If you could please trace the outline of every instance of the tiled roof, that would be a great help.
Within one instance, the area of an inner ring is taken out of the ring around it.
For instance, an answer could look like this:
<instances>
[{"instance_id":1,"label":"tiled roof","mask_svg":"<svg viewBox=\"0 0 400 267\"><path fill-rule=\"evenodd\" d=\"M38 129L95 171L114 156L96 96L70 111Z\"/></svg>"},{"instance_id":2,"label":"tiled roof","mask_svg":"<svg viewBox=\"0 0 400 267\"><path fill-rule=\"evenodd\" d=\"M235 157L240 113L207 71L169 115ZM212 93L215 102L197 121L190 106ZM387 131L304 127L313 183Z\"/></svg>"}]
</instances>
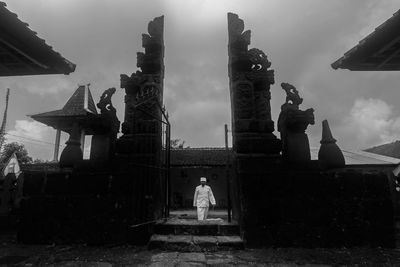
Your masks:
<instances>
[{"instance_id":1,"label":"tiled roof","mask_svg":"<svg viewBox=\"0 0 400 267\"><path fill-rule=\"evenodd\" d=\"M381 155L395 158L400 159L400 141L396 141L391 143L381 145L366 149L365 151Z\"/></svg>"},{"instance_id":2,"label":"tiled roof","mask_svg":"<svg viewBox=\"0 0 400 267\"><path fill-rule=\"evenodd\" d=\"M363 151L355 151L341 149L344 156L346 165L357 165L380 164L396 164L400 162L400 160L395 158L382 156L376 154ZM318 159L318 156L319 148L312 148L310 149L311 153L311 158L314 160Z\"/></svg>"},{"instance_id":3,"label":"tiled roof","mask_svg":"<svg viewBox=\"0 0 400 267\"><path fill-rule=\"evenodd\" d=\"M348 51L340 58L330 65L335 69L341 68L344 69L365 71L382 70L400 70L400 11L399 10L390 18L378 27L370 34L359 42L358 44Z\"/></svg>"},{"instance_id":4,"label":"tiled roof","mask_svg":"<svg viewBox=\"0 0 400 267\"><path fill-rule=\"evenodd\" d=\"M80 116L84 116L90 113L94 114L98 114L96 109L90 89L82 85L81 84L67 102L62 109L33 115L29 116L36 120L41 121L40 118L43 117L63 117Z\"/></svg>"},{"instance_id":5,"label":"tiled roof","mask_svg":"<svg viewBox=\"0 0 400 267\"><path fill-rule=\"evenodd\" d=\"M221 166L226 164L227 160L227 153L225 148L185 148L181 149L171 149L171 165L180 166ZM229 153L232 153L231 149Z\"/></svg>"},{"instance_id":6,"label":"tiled roof","mask_svg":"<svg viewBox=\"0 0 400 267\"><path fill-rule=\"evenodd\" d=\"M28 75L49 74L69 74L75 70L76 65L72 63L53 50L51 46L47 45L44 40L38 37L36 32L30 29L28 24L21 21L16 14L9 11L4 2L0 2L0 76Z\"/></svg>"},{"instance_id":7,"label":"tiled roof","mask_svg":"<svg viewBox=\"0 0 400 267\"><path fill-rule=\"evenodd\" d=\"M92 95L89 88L81 85L78 88L70 98L62 109L65 114L74 116L75 115L83 115L89 112L96 114L97 114L97 112L93 99Z\"/></svg>"},{"instance_id":8,"label":"tiled roof","mask_svg":"<svg viewBox=\"0 0 400 267\"><path fill-rule=\"evenodd\" d=\"M225 148L186 148L182 149L171 149L171 166L221 166L226 165L227 159L227 153ZM342 150L347 165L357 165L380 164L396 164L400 162L400 160L392 157L389 157L363 151L358 151ZM318 160L318 155L319 147L312 147L310 150L312 160ZM232 159L232 150L229 150L231 161Z\"/></svg>"}]
</instances>

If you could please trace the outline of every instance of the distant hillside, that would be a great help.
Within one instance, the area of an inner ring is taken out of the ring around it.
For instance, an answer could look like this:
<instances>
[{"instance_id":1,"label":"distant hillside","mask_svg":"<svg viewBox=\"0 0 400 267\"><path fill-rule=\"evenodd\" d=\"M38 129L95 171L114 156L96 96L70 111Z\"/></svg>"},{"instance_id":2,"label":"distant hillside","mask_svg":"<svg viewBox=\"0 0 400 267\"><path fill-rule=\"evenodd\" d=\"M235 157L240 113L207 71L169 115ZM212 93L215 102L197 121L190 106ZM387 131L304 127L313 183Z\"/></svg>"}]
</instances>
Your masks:
<instances>
[{"instance_id":1,"label":"distant hillside","mask_svg":"<svg viewBox=\"0 0 400 267\"><path fill-rule=\"evenodd\" d=\"M400 158L400 141L394 141L396 142L381 145L366 149L364 151L381 155L397 158Z\"/></svg>"}]
</instances>

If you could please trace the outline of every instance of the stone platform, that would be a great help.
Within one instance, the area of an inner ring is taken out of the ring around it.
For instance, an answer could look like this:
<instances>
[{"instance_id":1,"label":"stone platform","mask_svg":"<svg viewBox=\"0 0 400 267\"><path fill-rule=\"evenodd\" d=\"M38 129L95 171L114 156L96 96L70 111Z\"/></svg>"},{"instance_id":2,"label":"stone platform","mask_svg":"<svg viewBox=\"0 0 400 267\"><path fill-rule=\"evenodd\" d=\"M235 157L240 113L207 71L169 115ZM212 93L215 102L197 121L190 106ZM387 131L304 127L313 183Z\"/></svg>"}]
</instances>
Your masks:
<instances>
[{"instance_id":1,"label":"stone platform","mask_svg":"<svg viewBox=\"0 0 400 267\"><path fill-rule=\"evenodd\" d=\"M244 243L240 235L239 225L235 222L228 223L227 221L220 218L211 218L205 221L198 221L194 218L183 218L178 216L176 217L172 217L167 220L161 220L154 225L153 234L149 242L148 247L150 249L154 249L158 248L164 250L186 252L214 251L227 250L235 250L244 248Z\"/></svg>"},{"instance_id":2,"label":"stone platform","mask_svg":"<svg viewBox=\"0 0 400 267\"><path fill-rule=\"evenodd\" d=\"M191 208L193 209L183 209L171 210L170 213L170 218L191 219L197 219L197 212L196 208ZM229 220L228 219L228 214L226 209L211 209L211 207L208 213L208 218L211 219L222 219L225 221Z\"/></svg>"}]
</instances>

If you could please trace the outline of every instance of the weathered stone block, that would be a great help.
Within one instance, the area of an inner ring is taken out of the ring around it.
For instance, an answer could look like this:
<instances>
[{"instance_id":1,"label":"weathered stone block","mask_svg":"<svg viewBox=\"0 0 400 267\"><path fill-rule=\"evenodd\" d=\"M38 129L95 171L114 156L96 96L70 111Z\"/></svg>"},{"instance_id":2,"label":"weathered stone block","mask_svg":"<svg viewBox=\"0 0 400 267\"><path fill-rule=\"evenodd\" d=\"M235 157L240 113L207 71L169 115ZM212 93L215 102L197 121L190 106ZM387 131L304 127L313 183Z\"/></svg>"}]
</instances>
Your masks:
<instances>
[{"instance_id":1,"label":"weathered stone block","mask_svg":"<svg viewBox=\"0 0 400 267\"><path fill-rule=\"evenodd\" d=\"M43 172L28 172L24 173L24 175L23 196L37 195L42 193L44 189L44 186L46 174Z\"/></svg>"},{"instance_id":2,"label":"weathered stone block","mask_svg":"<svg viewBox=\"0 0 400 267\"><path fill-rule=\"evenodd\" d=\"M261 174L264 174L268 172L272 169L276 169L277 165L276 164L280 162L280 157L276 155L272 155L258 154L236 154L235 156L236 162L235 160L235 165L237 173Z\"/></svg>"},{"instance_id":3,"label":"weathered stone block","mask_svg":"<svg viewBox=\"0 0 400 267\"><path fill-rule=\"evenodd\" d=\"M379 173L375 172L371 171L373 172L365 172L364 179L365 188L367 196L376 197L382 197L387 196L390 191L390 188L389 183L391 182L390 177L389 177L384 173Z\"/></svg>"},{"instance_id":4,"label":"weathered stone block","mask_svg":"<svg viewBox=\"0 0 400 267\"><path fill-rule=\"evenodd\" d=\"M286 144L286 149L284 157L287 161L291 162L295 162L310 161L311 159L310 149L309 142L307 135L304 133L291 133L287 135Z\"/></svg>"},{"instance_id":5,"label":"weathered stone block","mask_svg":"<svg viewBox=\"0 0 400 267\"><path fill-rule=\"evenodd\" d=\"M69 177L71 176L67 173L48 173L46 176L46 182L44 186L44 190L45 194L64 194L68 193L70 188L69 183Z\"/></svg>"},{"instance_id":6,"label":"weathered stone block","mask_svg":"<svg viewBox=\"0 0 400 267\"><path fill-rule=\"evenodd\" d=\"M235 132L238 133L268 133L273 131L274 129L274 122L271 120L261 120L253 118L249 118L251 119L237 119L235 122Z\"/></svg>"},{"instance_id":7,"label":"weathered stone block","mask_svg":"<svg viewBox=\"0 0 400 267\"><path fill-rule=\"evenodd\" d=\"M235 149L237 153L261 153L273 155L278 155L281 150L281 143L279 139L277 139L270 135L254 134L238 134L234 137L236 138L235 145Z\"/></svg>"},{"instance_id":8,"label":"weathered stone block","mask_svg":"<svg viewBox=\"0 0 400 267\"><path fill-rule=\"evenodd\" d=\"M91 143L90 155L90 159L93 161L106 161L110 159L110 146L111 142L110 137L109 135L93 135Z\"/></svg>"},{"instance_id":9,"label":"weathered stone block","mask_svg":"<svg viewBox=\"0 0 400 267\"><path fill-rule=\"evenodd\" d=\"M346 245L351 246L367 244L371 245L384 244L388 246L394 245L393 205L386 184L381 183L386 176L385 171L376 170L367 172L363 169L353 169L352 168L325 172L314 169L309 170L295 171L278 169L267 171L262 176L245 174L241 176L242 208L243 233L249 246L267 245L292 246L339 246ZM377 182L372 184L380 194L368 194L367 186L364 182L367 174L373 176L372 180ZM260 236L269 237L269 243L264 243ZM380 235L372 234L379 231Z\"/></svg>"}]
</instances>

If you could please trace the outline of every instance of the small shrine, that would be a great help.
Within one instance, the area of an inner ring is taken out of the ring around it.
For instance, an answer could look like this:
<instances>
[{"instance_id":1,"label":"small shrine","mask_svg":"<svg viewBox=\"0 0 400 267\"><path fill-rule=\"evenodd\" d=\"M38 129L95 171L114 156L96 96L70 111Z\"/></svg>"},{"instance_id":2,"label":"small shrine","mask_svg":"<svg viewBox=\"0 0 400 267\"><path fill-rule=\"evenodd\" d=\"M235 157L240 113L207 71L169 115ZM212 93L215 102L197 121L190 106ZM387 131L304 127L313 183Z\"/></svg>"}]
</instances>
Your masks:
<instances>
[{"instance_id":1,"label":"small shrine","mask_svg":"<svg viewBox=\"0 0 400 267\"><path fill-rule=\"evenodd\" d=\"M57 161L58 157L61 131L68 133L70 136L60 157L60 166L71 166L83 159L83 152L86 135L93 135L92 142L92 148L90 158L94 160L103 159L108 159L110 154L110 149L101 149L106 143L106 147L113 146L107 137L110 132L113 132L115 136L119 129L119 122L116 117L116 112L111 103L111 95L115 92L115 88L111 88L105 91L102 96L100 102L96 105L101 109L101 114L99 114L94 103L92 95L88 86L80 85L64 106L63 108L58 110L31 115L30 117L35 120L52 127L57 130L54 153L54 160Z\"/></svg>"}]
</instances>

